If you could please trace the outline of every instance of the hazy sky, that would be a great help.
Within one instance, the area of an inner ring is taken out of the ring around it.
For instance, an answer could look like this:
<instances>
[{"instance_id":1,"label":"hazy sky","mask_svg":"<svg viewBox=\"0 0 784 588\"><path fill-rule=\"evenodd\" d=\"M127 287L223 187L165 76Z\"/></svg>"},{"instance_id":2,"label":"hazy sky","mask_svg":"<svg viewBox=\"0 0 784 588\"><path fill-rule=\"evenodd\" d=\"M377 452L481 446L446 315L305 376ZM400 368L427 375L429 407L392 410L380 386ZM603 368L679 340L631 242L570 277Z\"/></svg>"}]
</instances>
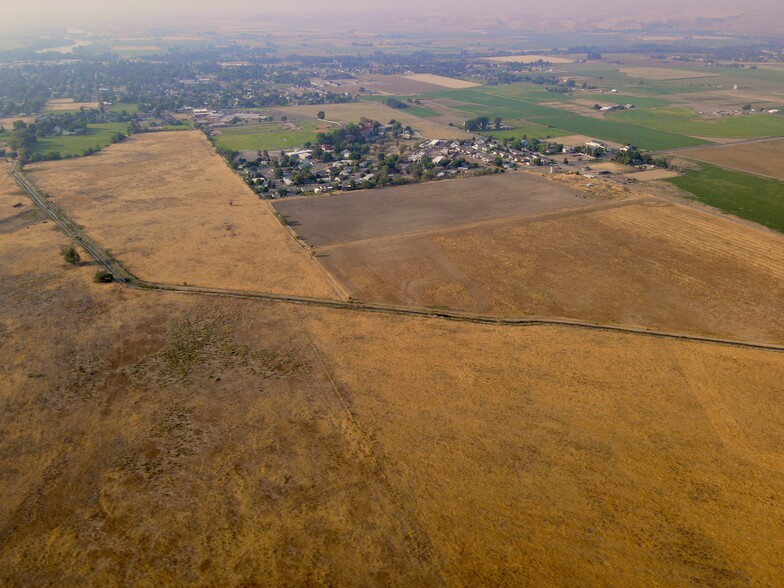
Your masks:
<instances>
[{"instance_id":1,"label":"hazy sky","mask_svg":"<svg viewBox=\"0 0 784 588\"><path fill-rule=\"evenodd\" d=\"M432 0L425 2L413 0L229 0L220 2L200 0L132 0L128 2L113 0L33 0L29 2L7 2L3 10L5 25L16 23L27 28L34 23L49 26L53 24L76 25L109 20L120 26L123 20L153 24L157 21L174 17L186 28L189 21L202 21L209 17L218 17L225 21L262 17L266 14L327 15L353 15L366 19L375 15L394 13L409 19L419 14L441 15L447 18L469 20L473 15L482 19L512 17L517 19L537 16L548 17L584 15L588 17L606 16L617 19L668 20L672 18L719 17L745 13L781 12L781 0L662 0L651 3L630 2L626 0L465 0Z\"/></svg>"}]
</instances>

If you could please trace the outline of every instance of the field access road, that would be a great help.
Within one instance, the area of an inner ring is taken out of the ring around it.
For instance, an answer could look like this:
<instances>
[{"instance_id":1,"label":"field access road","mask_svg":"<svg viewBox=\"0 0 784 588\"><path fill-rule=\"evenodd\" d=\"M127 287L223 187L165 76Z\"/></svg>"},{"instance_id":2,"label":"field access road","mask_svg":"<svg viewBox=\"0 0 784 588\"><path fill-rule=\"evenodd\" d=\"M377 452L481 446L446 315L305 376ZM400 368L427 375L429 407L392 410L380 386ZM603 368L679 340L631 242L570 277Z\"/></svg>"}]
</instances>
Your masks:
<instances>
[{"instance_id":1,"label":"field access road","mask_svg":"<svg viewBox=\"0 0 784 588\"><path fill-rule=\"evenodd\" d=\"M784 352L784 345L727 339L648 329L639 327L594 323L570 319L525 317L496 317L452 311L379 304L371 304L350 300L345 301L298 296L191 286L182 286L149 282L141 279L131 273L91 238L62 211L55 207L22 172L17 162L10 174L36 205L40 208L104 268L113 274L116 281L125 286L141 290L227 297L297 304L344 310L446 320L478 324L502 326L559 326L609 332L623 333L665 339L704 343L778 352Z\"/></svg>"}]
</instances>

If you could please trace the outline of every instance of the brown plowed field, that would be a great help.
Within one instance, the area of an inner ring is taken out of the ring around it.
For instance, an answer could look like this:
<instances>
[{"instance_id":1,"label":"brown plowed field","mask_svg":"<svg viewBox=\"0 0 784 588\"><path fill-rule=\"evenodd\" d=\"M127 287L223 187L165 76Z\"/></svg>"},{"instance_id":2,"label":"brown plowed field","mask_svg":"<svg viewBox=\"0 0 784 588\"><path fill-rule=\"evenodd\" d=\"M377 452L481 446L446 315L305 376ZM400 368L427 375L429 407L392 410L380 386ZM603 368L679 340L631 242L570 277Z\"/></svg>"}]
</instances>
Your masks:
<instances>
[{"instance_id":1,"label":"brown plowed field","mask_svg":"<svg viewBox=\"0 0 784 588\"><path fill-rule=\"evenodd\" d=\"M336 195L278 200L273 206L310 245L320 246L377 237L425 231L515 216L547 213L558 210L593 205L600 201L566 185L544 180L539 176L528 173L512 173L453 180Z\"/></svg>"},{"instance_id":2,"label":"brown plowed field","mask_svg":"<svg viewBox=\"0 0 784 588\"><path fill-rule=\"evenodd\" d=\"M784 180L784 139L775 139L771 140L758 141L700 149L688 150L681 154L693 159L731 168L777 178Z\"/></svg>"},{"instance_id":3,"label":"brown plowed field","mask_svg":"<svg viewBox=\"0 0 784 588\"><path fill-rule=\"evenodd\" d=\"M30 177L54 201L134 273L151 281L316 296L336 296L321 268L289 235L266 202L260 200L220 159L200 132L181 132L136 135L91 157L37 164L28 168Z\"/></svg>"},{"instance_id":4,"label":"brown plowed field","mask_svg":"<svg viewBox=\"0 0 784 588\"><path fill-rule=\"evenodd\" d=\"M564 316L594 321L647 326L659 329L784 342L784 237L756 230L680 205L672 205L651 198L608 203L604 208L579 209L464 228L357 241L318 249L319 260L340 280L351 295L361 300L446 308L503 315Z\"/></svg>"}]
</instances>

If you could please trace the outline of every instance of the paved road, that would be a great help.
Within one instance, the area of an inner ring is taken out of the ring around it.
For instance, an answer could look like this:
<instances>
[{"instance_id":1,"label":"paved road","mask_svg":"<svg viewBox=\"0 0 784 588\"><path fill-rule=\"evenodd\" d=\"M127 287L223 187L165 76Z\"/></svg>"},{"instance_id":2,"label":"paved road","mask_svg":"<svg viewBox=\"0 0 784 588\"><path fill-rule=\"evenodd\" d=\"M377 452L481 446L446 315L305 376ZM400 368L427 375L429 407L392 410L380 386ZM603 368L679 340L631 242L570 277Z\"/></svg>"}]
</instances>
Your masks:
<instances>
[{"instance_id":1,"label":"paved road","mask_svg":"<svg viewBox=\"0 0 784 588\"><path fill-rule=\"evenodd\" d=\"M378 313L464 322L478 324L512 326L559 326L654 337L664 339L688 341L770 351L784 352L784 345L709 337L635 327L594 323L569 319L525 317L496 317L448 311L316 298L193 286L183 286L154 283L143 280L132 274L95 242L62 211L56 208L26 177L17 164L10 173L36 204L103 267L114 275L116 281L128 287L151 291L170 292L290 303L353 311Z\"/></svg>"}]
</instances>

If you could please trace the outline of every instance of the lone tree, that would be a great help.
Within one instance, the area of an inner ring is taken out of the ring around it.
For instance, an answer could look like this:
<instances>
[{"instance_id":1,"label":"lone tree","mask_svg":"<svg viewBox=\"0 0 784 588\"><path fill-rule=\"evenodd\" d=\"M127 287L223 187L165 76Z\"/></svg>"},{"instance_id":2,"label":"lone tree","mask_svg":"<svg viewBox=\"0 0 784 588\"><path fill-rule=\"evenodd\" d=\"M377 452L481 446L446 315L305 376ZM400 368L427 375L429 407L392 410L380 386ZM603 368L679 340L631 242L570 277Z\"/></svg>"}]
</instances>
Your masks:
<instances>
[{"instance_id":1,"label":"lone tree","mask_svg":"<svg viewBox=\"0 0 784 588\"><path fill-rule=\"evenodd\" d=\"M80 256L77 250L72 246L63 247L61 250L61 254L66 262L73 265L78 265L81 260Z\"/></svg>"},{"instance_id":2,"label":"lone tree","mask_svg":"<svg viewBox=\"0 0 784 588\"><path fill-rule=\"evenodd\" d=\"M98 270L95 274L93 279L95 283L110 283L114 281L114 277L112 273L104 270Z\"/></svg>"},{"instance_id":3,"label":"lone tree","mask_svg":"<svg viewBox=\"0 0 784 588\"><path fill-rule=\"evenodd\" d=\"M323 111L319 111L317 114L317 118L321 120L325 119L325 112Z\"/></svg>"}]
</instances>

